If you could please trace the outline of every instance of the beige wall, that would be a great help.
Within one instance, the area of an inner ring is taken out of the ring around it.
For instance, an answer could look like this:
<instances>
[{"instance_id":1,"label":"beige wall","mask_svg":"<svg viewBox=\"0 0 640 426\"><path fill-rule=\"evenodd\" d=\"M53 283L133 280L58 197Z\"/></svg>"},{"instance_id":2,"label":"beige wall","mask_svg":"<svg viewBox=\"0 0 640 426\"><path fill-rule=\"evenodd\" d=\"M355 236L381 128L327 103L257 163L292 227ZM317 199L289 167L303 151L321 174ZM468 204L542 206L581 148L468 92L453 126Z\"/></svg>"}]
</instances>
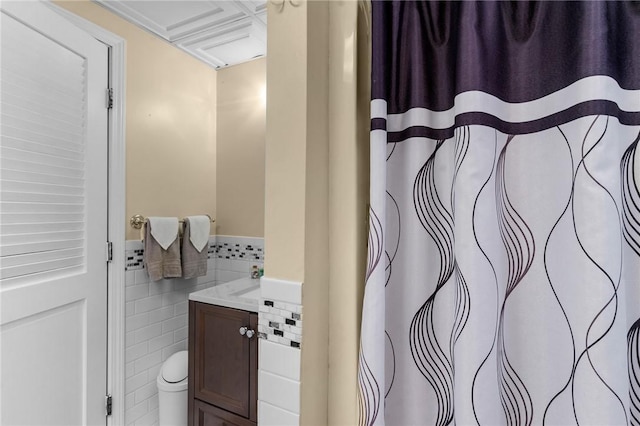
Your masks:
<instances>
[{"instance_id":1,"label":"beige wall","mask_svg":"<svg viewBox=\"0 0 640 426\"><path fill-rule=\"evenodd\" d=\"M217 223L217 233L221 235L229 235L259 237L264 237L264 198L266 99L266 59L262 58L217 71L217 163L216 167Z\"/></svg>"},{"instance_id":2,"label":"beige wall","mask_svg":"<svg viewBox=\"0 0 640 426\"><path fill-rule=\"evenodd\" d=\"M265 159L265 275L274 278L303 282L304 278L304 241L305 231L304 210L306 171L307 67L306 4L296 8L286 5L281 14L272 2L268 2L267 75L267 123Z\"/></svg>"},{"instance_id":3,"label":"beige wall","mask_svg":"<svg viewBox=\"0 0 640 426\"><path fill-rule=\"evenodd\" d=\"M149 216L182 216L200 214L216 215L216 72L212 68L89 1L55 1L58 5L126 39L126 222L134 213ZM139 239L139 232L127 226L127 239Z\"/></svg>"},{"instance_id":4,"label":"beige wall","mask_svg":"<svg viewBox=\"0 0 640 426\"><path fill-rule=\"evenodd\" d=\"M328 425L357 425L357 369L362 302L364 289L368 224L366 219L369 189L369 166L370 42L367 31L365 12L356 1L330 3L330 92L329 112L330 144L330 197L329 201L330 233L329 345L328 410Z\"/></svg>"},{"instance_id":5,"label":"beige wall","mask_svg":"<svg viewBox=\"0 0 640 426\"><path fill-rule=\"evenodd\" d=\"M268 2L268 58L267 70L268 90L266 158L265 253L265 275L272 278L303 282L302 299L304 314L304 327L301 357L301 386L300 423L304 425L327 425L328 339L328 294L329 290L328 237L328 154L328 2L301 2L296 8L287 2L283 8Z\"/></svg>"},{"instance_id":6,"label":"beige wall","mask_svg":"<svg viewBox=\"0 0 640 426\"><path fill-rule=\"evenodd\" d=\"M301 354L300 423L304 425L321 425L328 424L329 316L329 281L330 277L329 252L329 106L329 4L323 1L309 1L307 5L307 121L306 142L307 146L306 163L305 224L305 243L304 276L302 292L302 300L304 320L303 342Z\"/></svg>"},{"instance_id":7,"label":"beige wall","mask_svg":"<svg viewBox=\"0 0 640 426\"><path fill-rule=\"evenodd\" d=\"M366 28L357 34L358 3L309 1L295 8L286 3L282 9L269 3L268 49L269 53L267 68L268 90L266 157L265 272L269 277L303 282L302 294L304 326L301 360L301 425L357 425L357 363L361 306L366 258L366 215L368 195L368 66L358 66L359 60L366 65L368 50Z\"/></svg>"}]
</instances>

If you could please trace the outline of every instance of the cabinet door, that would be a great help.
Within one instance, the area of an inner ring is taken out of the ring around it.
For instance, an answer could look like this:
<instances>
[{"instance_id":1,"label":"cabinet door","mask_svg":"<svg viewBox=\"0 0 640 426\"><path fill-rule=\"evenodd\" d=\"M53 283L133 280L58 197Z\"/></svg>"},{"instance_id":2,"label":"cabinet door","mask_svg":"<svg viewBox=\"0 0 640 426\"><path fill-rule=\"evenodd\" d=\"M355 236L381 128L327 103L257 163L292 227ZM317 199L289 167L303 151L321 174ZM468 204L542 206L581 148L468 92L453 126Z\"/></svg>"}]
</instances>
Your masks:
<instances>
[{"instance_id":1,"label":"cabinet door","mask_svg":"<svg viewBox=\"0 0 640 426\"><path fill-rule=\"evenodd\" d=\"M202 401L209 403L246 418L250 417L251 400L252 381L256 373L251 371L251 347L257 339L257 335L250 339L239 333L241 326L256 330L251 325L251 314L245 311L199 303L192 303L193 327L194 333L192 334L194 369L194 397Z\"/></svg>"},{"instance_id":2,"label":"cabinet door","mask_svg":"<svg viewBox=\"0 0 640 426\"><path fill-rule=\"evenodd\" d=\"M255 426L256 423L212 406L208 404L196 400L194 406L194 426Z\"/></svg>"}]
</instances>

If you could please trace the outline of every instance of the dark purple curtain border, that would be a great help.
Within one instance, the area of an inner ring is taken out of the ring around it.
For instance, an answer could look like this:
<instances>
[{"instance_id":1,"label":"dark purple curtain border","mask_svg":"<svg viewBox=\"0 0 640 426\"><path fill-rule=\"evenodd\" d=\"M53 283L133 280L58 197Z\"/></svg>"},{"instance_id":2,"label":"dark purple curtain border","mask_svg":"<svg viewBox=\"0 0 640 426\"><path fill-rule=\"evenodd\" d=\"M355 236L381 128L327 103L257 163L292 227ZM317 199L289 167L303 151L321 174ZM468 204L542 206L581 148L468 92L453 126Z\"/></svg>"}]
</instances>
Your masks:
<instances>
[{"instance_id":1,"label":"dark purple curtain border","mask_svg":"<svg viewBox=\"0 0 640 426\"><path fill-rule=\"evenodd\" d=\"M445 111L453 107L455 96L468 91L483 91L510 103L520 103L542 98L586 77L598 75L610 76L625 90L640 90L640 2L622 1L527 1L515 2L483 1L453 2L372 0L372 99L385 99L388 114L400 114L417 107L435 111ZM457 116L452 128L413 127L389 133L389 141L396 142L412 136L421 136L438 139L451 137L457 126L475 124L491 126L504 133L515 134L537 132L583 116L602 114L617 117L623 124L640 125L640 112L622 112L613 101L596 99L576 105L564 111L549 111L549 116L535 121L516 123L505 122L485 111L469 112ZM373 119L372 130L385 128L384 120Z\"/></svg>"}]
</instances>

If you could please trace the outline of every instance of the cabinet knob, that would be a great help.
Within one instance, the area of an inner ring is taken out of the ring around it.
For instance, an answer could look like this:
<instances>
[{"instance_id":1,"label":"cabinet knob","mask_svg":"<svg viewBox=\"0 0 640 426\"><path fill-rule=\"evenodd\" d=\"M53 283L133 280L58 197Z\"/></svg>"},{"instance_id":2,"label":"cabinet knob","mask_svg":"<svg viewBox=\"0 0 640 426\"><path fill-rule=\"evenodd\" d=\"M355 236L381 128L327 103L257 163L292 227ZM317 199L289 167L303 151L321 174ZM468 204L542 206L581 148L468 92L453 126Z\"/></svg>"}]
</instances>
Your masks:
<instances>
[{"instance_id":1,"label":"cabinet knob","mask_svg":"<svg viewBox=\"0 0 640 426\"><path fill-rule=\"evenodd\" d=\"M246 333L247 338L251 339L255 334L255 331L251 329L249 330L247 330Z\"/></svg>"},{"instance_id":2,"label":"cabinet knob","mask_svg":"<svg viewBox=\"0 0 640 426\"><path fill-rule=\"evenodd\" d=\"M241 335L245 335L247 332L247 327L243 326L244 327L240 327L239 332Z\"/></svg>"}]
</instances>

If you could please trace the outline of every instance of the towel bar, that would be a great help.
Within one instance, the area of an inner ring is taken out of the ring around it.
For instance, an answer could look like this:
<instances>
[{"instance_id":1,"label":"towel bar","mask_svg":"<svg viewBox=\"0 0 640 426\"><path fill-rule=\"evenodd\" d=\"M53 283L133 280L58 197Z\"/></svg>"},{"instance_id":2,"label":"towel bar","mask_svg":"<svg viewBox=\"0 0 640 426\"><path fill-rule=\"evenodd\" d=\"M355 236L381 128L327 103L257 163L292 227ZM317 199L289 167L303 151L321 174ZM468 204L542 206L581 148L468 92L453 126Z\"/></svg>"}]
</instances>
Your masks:
<instances>
[{"instance_id":1,"label":"towel bar","mask_svg":"<svg viewBox=\"0 0 640 426\"><path fill-rule=\"evenodd\" d=\"M140 214L136 214L130 218L130 225L135 229L141 229L146 220L146 218ZM216 219L212 219L207 213L206 217L207 215L213 224L215 220ZM184 220L180 219L178 223L184 223Z\"/></svg>"}]
</instances>

